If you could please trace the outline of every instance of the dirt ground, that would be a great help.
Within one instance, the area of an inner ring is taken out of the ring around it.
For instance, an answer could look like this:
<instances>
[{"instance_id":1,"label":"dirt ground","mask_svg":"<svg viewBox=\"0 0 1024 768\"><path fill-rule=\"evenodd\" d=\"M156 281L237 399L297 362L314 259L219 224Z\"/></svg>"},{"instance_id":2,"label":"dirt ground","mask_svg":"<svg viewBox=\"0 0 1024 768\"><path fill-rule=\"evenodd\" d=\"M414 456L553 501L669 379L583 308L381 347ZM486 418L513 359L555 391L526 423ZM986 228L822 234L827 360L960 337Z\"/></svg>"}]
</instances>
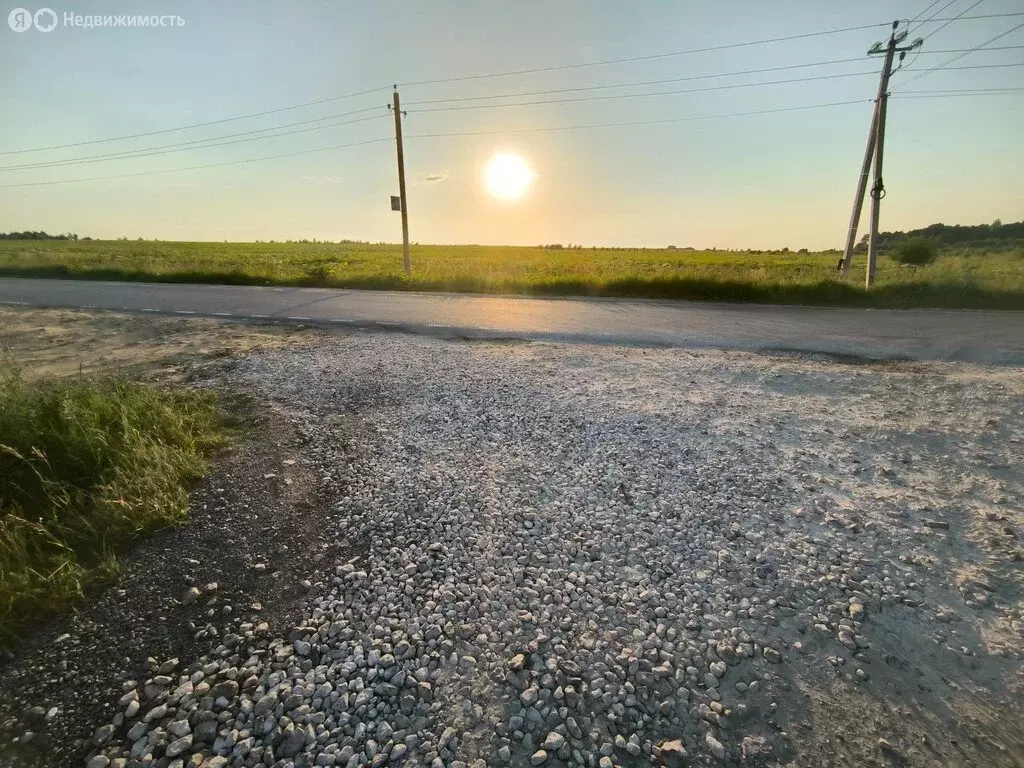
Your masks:
<instances>
[{"instance_id":1,"label":"dirt ground","mask_svg":"<svg viewBox=\"0 0 1024 768\"><path fill-rule=\"evenodd\" d=\"M27 309L0 307L0 354L18 366L27 378L120 371L133 376L171 380L193 377L223 358L257 349L275 348L309 343L319 332L299 326L253 325L210 320L59 309Z\"/></svg>"}]
</instances>

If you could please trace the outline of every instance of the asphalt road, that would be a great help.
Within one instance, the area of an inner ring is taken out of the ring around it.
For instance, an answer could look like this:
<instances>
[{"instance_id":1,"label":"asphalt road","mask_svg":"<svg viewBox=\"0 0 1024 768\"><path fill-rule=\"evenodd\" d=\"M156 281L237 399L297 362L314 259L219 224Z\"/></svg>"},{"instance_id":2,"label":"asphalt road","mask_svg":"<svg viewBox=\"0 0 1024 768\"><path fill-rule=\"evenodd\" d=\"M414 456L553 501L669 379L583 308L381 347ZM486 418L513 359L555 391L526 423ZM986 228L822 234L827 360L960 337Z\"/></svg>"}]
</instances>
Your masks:
<instances>
[{"instance_id":1,"label":"asphalt road","mask_svg":"<svg viewBox=\"0 0 1024 768\"><path fill-rule=\"evenodd\" d=\"M0 278L0 304L96 309L364 327L473 338L515 338L621 344L812 352L884 359L949 360L1024 365L1024 311L892 310L805 307L642 300L543 298L301 288L138 283Z\"/></svg>"}]
</instances>

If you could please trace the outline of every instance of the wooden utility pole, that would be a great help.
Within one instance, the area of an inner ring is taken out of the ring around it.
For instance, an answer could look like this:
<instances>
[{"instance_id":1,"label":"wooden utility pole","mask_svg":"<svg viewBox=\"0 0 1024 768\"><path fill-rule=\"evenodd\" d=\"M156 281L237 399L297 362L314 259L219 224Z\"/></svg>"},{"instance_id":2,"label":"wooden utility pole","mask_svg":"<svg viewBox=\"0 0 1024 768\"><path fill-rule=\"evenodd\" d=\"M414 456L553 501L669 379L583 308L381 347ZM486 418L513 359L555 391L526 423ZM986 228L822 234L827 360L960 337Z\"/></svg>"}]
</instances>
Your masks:
<instances>
[{"instance_id":1,"label":"wooden utility pole","mask_svg":"<svg viewBox=\"0 0 1024 768\"><path fill-rule=\"evenodd\" d=\"M403 241L403 259L404 269L407 275L411 273L406 186L402 132L402 113L400 107L399 94L396 87L393 94L393 109L395 121L395 128L400 198L400 206Z\"/></svg>"},{"instance_id":2,"label":"wooden utility pole","mask_svg":"<svg viewBox=\"0 0 1024 768\"><path fill-rule=\"evenodd\" d=\"M897 33L899 22L894 20L889 40L884 48L878 43L870 49L868 55L875 55L884 51L884 60L881 72L878 92L875 100L867 144L857 185L841 266L843 273L848 273L851 267L857 232L869 175L874 159L874 179L871 191L872 202L871 229L868 264L866 270L866 286L870 286L874 276L877 253L877 233L880 199L885 195L881 176L888 86L895 54L899 50L901 62L907 52L921 45L923 41L919 38L909 46L902 48L896 47L907 37L907 32Z\"/></svg>"}]
</instances>

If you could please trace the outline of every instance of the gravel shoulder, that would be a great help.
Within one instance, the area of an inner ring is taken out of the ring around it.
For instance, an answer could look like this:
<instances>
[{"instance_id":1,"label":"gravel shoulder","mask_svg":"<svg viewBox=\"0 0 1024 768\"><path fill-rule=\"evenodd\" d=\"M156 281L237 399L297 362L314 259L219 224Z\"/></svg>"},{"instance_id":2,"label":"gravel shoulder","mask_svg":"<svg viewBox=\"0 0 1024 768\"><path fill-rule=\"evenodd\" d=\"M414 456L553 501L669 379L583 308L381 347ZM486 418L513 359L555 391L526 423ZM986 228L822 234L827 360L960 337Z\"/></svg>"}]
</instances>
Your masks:
<instances>
[{"instance_id":1,"label":"gravel shoulder","mask_svg":"<svg viewBox=\"0 0 1024 768\"><path fill-rule=\"evenodd\" d=\"M1005 766L1024 764L1024 708L1022 571L1024 371L948 364L870 364L802 356L522 343L456 342L394 334L320 335L314 345L254 351L209 373L207 381L250 397L266 415L266 438L228 458L197 498L197 521L131 555L138 567L70 623L72 636L57 643L53 627L5 666L0 684L8 764L159 766L421 765L481 768L500 765ZM156 609L97 631L114 603L148 605L147 589L161 593ZM44 721L53 706L78 713L62 731ZM77 684L60 663L95 671L93 680ZM194 583L201 597L188 606L178 604ZM197 566L179 556L206 546ZM42 707L41 725L28 723L31 706ZM38 735L25 747L16 744L31 727ZM244 606L264 604L272 620Z\"/></svg>"}]
</instances>

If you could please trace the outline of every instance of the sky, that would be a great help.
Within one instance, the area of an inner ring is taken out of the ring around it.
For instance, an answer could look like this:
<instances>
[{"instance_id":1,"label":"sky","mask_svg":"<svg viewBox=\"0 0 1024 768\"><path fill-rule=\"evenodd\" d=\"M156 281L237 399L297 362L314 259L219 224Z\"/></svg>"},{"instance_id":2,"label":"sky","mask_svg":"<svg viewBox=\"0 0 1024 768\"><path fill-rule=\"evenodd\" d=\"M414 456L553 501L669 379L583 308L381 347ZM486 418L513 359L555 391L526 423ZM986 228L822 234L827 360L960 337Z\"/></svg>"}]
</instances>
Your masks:
<instances>
[{"instance_id":1,"label":"sky","mask_svg":"<svg viewBox=\"0 0 1024 768\"><path fill-rule=\"evenodd\" d=\"M401 241L400 217L388 200L398 192L393 118L386 108L397 82L403 107L410 235L413 242L535 245L556 242L589 245L745 248L842 248L882 61L865 53L895 19L913 19L930 5L929 0L841 0L698 2L691 0L411 0L337 1L82 0L52 7L61 21L53 31L0 29L0 231L42 230L110 238L235 241L302 239ZM892 79L885 147L883 230L1024 219L1024 92L909 98L899 92L1024 87L1024 67L977 67L1024 63L1024 49L978 51L904 86L908 79L957 55L934 52L973 48L1024 21L1012 16L911 26L911 37L928 36ZM503 152L520 156L535 175L523 197L510 201L491 195L482 179L487 161ZM175 14L183 26L85 28L62 24L65 15ZM920 18L1021 13L1018 0L941 0ZM174 149L161 154L41 167L45 163L148 149ZM291 135L236 134L337 115ZM875 27L758 45L733 45L862 25ZM35 152L21 151L157 131L157 135ZM808 63L816 66L728 77L707 76ZM749 87L725 87L810 76L824 79ZM1024 45L1024 27L991 46ZM596 100L600 96L684 90L691 92ZM453 79L525 69L546 71L499 77ZM600 90L593 87L654 81L677 82ZM212 147L179 144L214 139L236 143ZM719 46L719 50L668 56L658 55ZM222 119L219 124L185 130L167 130ZM516 94L581 88L531 97ZM497 108L513 101L549 102ZM596 61L646 59L591 66Z\"/></svg>"}]
</instances>

